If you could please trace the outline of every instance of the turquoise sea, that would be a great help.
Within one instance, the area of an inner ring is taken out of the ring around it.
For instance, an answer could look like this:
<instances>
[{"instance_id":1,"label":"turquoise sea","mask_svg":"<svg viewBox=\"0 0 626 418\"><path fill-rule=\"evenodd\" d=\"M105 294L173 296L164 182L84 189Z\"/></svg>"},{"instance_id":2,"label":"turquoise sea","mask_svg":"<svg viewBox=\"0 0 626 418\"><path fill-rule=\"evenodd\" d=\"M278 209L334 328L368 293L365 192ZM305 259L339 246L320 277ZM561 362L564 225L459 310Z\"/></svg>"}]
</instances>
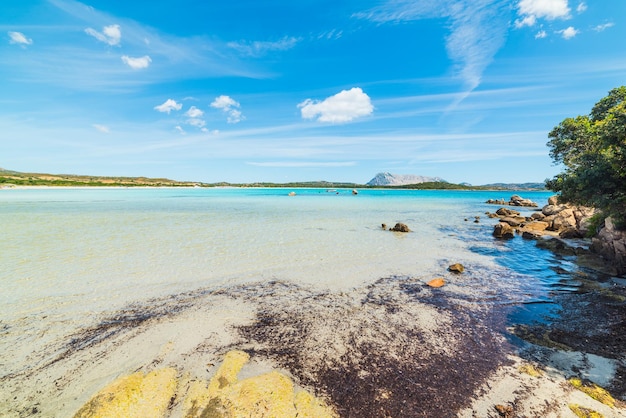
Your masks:
<instances>
[{"instance_id":1,"label":"turquoise sea","mask_svg":"<svg viewBox=\"0 0 626 418\"><path fill-rule=\"evenodd\" d=\"M555 270L576 270L572 261L554 255L520 238L500 242L491 236L495 222L484 214L499 207L484 203L489 199L509 199L513 192L493 191L431 191L362 189L355 196L351 190L300 189L192 188L45 188L39 189L0 189L0 377L29 369L33 355L81 328L94 324L101 316L130 304L148 303L150 299L203 288L217 288L257 281L282 280L337 292L369 284L382 277L407 276L427 279L441 276L450 264L460 262L478 278L468 292L476 291L475 303L494 303L511 305L511 315L517 320L534 321L554 310L549 298L549 291L568 291ZM540 206L546 205L550 192L519 192ZM384 230L381 225L393 226L397 221L407 224L413 232L404 234Z\"/></svg>"}]
</instances>

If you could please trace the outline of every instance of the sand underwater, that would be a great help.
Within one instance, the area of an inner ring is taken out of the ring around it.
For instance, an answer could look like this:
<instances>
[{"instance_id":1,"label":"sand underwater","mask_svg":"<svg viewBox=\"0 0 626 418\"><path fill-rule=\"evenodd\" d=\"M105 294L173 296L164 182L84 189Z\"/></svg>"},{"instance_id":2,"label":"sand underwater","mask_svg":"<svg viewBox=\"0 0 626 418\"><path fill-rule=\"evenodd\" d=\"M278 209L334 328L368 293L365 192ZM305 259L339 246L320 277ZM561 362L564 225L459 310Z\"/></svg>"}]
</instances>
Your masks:
<instances>
[{"instance_id":1,"label":"sand underwater","mask_svg":"<svg viewBox=\"0 0 626 418\"><path fill-rule=\"evenodd\" d=\"M20 369L0 377L0 415L4 417L94 417L101 416L218 417L572 417L626 417L626 329L626 288L619 278L597 277L582 270L577 271L577 290L552 295L564 312L551 322L515 326L509 319L513 302L501 301L504 287L513 286L480 262L463 259L464 271L458 274L448 268L457 259L445 259L425 275L390 275L362 285L331 289L291 281L265 280L212 286L131 303L118 310L106 312L66 338L51 340L44 349L29 353L30 368Z\"/></svg>"}]
</instances>

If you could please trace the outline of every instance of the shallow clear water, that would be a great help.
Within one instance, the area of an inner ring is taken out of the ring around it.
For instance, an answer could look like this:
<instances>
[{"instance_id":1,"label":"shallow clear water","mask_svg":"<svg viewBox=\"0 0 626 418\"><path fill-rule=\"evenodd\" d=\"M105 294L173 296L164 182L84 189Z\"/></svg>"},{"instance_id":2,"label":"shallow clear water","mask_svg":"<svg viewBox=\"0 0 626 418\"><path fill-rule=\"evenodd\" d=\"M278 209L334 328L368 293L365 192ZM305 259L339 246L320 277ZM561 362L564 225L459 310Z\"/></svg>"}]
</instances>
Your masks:
<instances>
[{"instance_id":1,"label":"shallow clear water","mask_svg":"<svg viewBox=\"0 0 626 418\"><path fill-rule=\"evenodd\" d=\"M479 285L495 287L491 292L481 292L479 299L486 303L519 304L518 317L528 320L541 316L541 308L534 310L528 306L544 304L549 315L552 309L547 292L560 285L561 278L551 267L563 261L519 238L502 243L491 238L494 222L483 215L485 211L495 211L497 207L483 203L488 199L509 199L511 192L383 190L361 190L354 196L350 190L294 189L119 189L22 189L0 190L0 367L1 376L48 343L94 321L99 314L152 298L200 288L213 288L250 281L278 279L336 291L367 285L379 278L395 275L429 278L442 275L448 265L457 261L471 267ZM402 234L382 230L381 223L392 226L397 222L407 223L413 232ZM550 193L525 191L522 195L544 206ZM481 214L481 223L471 222Z\"/></svg>"}]
</instances>

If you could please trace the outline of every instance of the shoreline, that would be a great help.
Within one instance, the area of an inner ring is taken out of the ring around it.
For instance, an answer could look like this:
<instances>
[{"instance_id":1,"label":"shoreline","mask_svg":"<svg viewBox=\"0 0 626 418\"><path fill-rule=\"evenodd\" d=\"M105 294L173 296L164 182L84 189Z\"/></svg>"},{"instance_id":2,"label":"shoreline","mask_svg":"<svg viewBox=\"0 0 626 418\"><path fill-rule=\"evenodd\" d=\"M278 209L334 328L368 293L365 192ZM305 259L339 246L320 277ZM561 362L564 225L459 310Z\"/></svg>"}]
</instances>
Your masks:
<instances>
[{"instance_id":1,"label":"shoreline","mask_svg":"<svg viewBox=\"0 0 626 418\"><path fill-rule=\"evenodd\" d=\"M571 417L570 404L581 405L612 418L626 413L623 403L611 408L574 389L567 381L578 367L577 375L591 377L600 370L609 384L622 376L624 361L549 346L541 341L515 341L515 333L506 329L506 306L477 304L465 295L456 292L453 285L437 289L426 286L426 278L390 277L351 291L322 291L284 282L253 283L212 290L202 289L152 301L148 306L131 307L101 319L100 323L70 337L70 343L50 347L51 361L29 374L0 379L3 413L7 416L71 416L99 390L119 377L138 371L148 372L165 366L177 369L179 384L177 399L169 406L167 416L179 416L188 386L197 379L207 379L214 374L226 352L236 349L249 353L252 361L242 370L242 378L276 370L291 378L297 386L314 394L333 407L339 416L457 416L461 417L518 416L497 414L496 406L508 407L519 416ZM471 283L471 277L451 276L449 280L459 286ZM527 374L534 368L542 371L540 377Z\"/></svg>"}]
</instances>

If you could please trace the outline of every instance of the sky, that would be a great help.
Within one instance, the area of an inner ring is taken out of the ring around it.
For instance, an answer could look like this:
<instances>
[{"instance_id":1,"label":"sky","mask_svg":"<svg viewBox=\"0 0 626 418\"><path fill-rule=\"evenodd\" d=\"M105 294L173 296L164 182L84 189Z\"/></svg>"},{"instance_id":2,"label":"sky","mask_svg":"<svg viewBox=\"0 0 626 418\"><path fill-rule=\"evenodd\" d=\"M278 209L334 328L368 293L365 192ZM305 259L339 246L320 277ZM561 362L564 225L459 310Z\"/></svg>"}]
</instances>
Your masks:
<instances>
[{"instance_id":1,"label":"sky","mask_svg":"<svg viewBox=\"0 0 626 418\"><path fill-rule=\"evenodd\" d=\"M566 118L589 113L593 105L613 88L626 84L626 0L229 0L136 0L130 1L12 0L0 2L0 167L17 171L63 174L164 177L176 180L241 183L252 182L328 181L365 183L380 172L436 176L455 183L540 182L562 171L549 157L548 132Z\"/></svg>"}]
</instances>

